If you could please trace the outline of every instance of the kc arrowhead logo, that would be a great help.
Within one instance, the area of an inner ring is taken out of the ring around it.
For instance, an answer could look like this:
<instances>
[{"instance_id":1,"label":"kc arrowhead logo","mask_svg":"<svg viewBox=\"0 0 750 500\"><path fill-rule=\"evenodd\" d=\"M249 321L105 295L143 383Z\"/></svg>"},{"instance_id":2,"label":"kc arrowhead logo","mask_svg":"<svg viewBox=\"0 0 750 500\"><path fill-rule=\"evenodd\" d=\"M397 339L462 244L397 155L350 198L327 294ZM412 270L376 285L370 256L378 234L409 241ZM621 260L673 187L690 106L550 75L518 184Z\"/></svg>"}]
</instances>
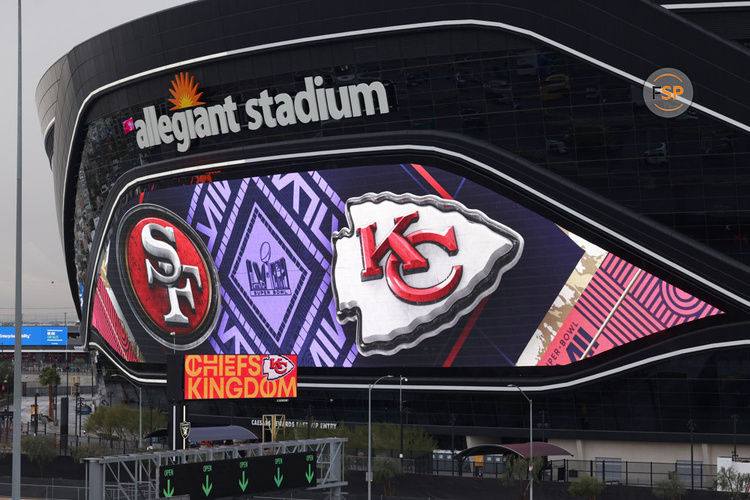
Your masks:
<instances>
[{"instance_id":1,"label":"kc arrowhead logo","mask_svg":"<svg viewBox=\"0 0 750 500\"><path fill-rule=\"evenodd\" d=\"M339 322L357 321L357 346L363 355L381 354L388 355L410 348L452 326L476 307L479 302L497 289L503 273L514 266L521 257L524 239L517 232L458 202L433 196L398 195L386 192L377 194L371 193L347 200L346 213L349 226L333 234L333 287Z\"/></svg>"},{"instance_id":2,"label":"kc arrowhead logo","mask_svg":"<svg viewBox=\"0 0 750 500\"><path fill-rule=\"evenodd\" d=\"M286 356L282 355L269 355L262 360L262 372L266 377L268 381L273 381L282 378L292 372L295 367L295 362Z\"/></svg>"}]
</instances>

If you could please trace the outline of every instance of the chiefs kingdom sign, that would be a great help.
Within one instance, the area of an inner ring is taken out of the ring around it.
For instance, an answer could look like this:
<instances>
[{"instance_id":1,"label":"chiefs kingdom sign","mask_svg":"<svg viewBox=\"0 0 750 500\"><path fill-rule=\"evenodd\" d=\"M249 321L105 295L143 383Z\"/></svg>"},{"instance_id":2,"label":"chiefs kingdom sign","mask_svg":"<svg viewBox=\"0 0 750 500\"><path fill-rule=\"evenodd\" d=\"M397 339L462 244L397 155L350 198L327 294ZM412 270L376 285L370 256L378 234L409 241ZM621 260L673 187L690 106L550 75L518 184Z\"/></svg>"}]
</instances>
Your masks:
<instances>
[{"instance_id":1,"label":"chiefs kingdom sign","mask_svg":"<svg viewBox=\"0 0 750 500\"><path fill-rule=\"evenodd\" d=\"M297 397L297 355L186 355L184 367L184 396L186 400L215 399L277 398Z\"/></svg>"}]
</instances>

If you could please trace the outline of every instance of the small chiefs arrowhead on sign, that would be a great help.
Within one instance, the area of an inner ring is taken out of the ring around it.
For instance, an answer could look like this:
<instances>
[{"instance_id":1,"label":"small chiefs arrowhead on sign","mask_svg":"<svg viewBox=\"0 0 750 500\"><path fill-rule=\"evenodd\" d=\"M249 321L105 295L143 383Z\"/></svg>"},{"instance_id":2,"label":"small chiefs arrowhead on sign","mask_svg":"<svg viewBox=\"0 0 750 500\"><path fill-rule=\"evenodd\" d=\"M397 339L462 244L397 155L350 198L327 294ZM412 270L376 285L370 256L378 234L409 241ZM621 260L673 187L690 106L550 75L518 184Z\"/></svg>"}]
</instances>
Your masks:
<instances>
[{"instance_id":1,"label":"small chiefs arrowhead on sign","mask_svg":"<svg viewBox=\"0 0 750 500\"><path fill-rule=\"evenodd\" d=\"M266 376L267 380L272 381L282 378L293 371L295 367L295 363L287 357L282 355L269 355L262 360L262 373Z\"/></svg>"},{"instance_id":2,"label":"small chiefs arrowhead on sign","mask_svg":"<svg viewBox=\"0 0 750 500\"><path fill-rule=\"evenodd\" d=\"M357 346L363 355L381 354L390 355L403 349L410 348L452 326L476 307L479 302L497 289L503 273L514 266L521 257L524 239L516 231L491 219L480 211L467 209L462 203L433 196L385 193L371 193L346 201L348 227L333 234L333 285L338 318L341 323L354 320L358 323Z\"/></svg>"}]
</instances>

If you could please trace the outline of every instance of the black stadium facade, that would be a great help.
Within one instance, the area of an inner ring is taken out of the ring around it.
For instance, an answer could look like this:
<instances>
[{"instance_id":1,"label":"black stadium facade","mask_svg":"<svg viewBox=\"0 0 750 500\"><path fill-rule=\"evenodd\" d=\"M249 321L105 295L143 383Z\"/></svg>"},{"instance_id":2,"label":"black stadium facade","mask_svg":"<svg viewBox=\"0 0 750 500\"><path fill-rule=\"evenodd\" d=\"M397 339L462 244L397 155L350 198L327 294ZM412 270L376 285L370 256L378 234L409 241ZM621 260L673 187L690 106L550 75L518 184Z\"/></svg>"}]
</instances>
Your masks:
<instances>
[{"instance_id":1,"label":"black stadium facade","mask_svg":"<svg viewBox=\"0 0 750 500\"><path fill-rule=\"evenodd\" d=\"M423 426L436 436L465 435L468 442L513 442L528 434L527 404L512 383L533 397L538 438L560 443L581 459L680 460L689 457L687 420L693 420L699 460L709 464L730 453L733 439L750 449L750 256L750 8L672 8L648 2L420 2L248 2L221 0L191 3L125 24L75 47L45 74L36 95L53 181L72 297L80 306L82 338L106 364L158 392L166 386L168 356L186 354L296 354L300 389L297 399L191 403L186 410L194 423L281 413L289 419L366 422L368 383L392 373L374 392L374 421L399 421L398 377L402 375L407 424ZM656 115L644 93L655 92L649 74L674 67L692 83L692 99L672 119Z\"/></svg>"}]
</instances>

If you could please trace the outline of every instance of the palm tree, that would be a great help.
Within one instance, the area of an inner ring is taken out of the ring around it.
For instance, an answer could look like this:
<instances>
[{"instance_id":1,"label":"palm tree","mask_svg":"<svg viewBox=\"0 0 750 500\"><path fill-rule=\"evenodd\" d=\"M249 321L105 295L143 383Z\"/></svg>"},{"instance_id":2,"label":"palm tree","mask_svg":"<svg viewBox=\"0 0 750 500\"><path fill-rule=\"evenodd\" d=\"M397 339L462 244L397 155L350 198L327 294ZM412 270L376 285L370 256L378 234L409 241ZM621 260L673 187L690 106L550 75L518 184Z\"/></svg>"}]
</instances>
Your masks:
<instances>
[{"instance_id":1,"label":"palm tree","mask_svg":"<svg viewBox=\"0 0 750 500\"><path fill-rule=\"evenodd\" d=\"M40 384L48 386L49 390L49 418L54 421L53 391L53 386L57 386L60 384L61 380L60 376L55 366L45 366L40 373L39 378Z\"/></svg>"}]
</instances>

